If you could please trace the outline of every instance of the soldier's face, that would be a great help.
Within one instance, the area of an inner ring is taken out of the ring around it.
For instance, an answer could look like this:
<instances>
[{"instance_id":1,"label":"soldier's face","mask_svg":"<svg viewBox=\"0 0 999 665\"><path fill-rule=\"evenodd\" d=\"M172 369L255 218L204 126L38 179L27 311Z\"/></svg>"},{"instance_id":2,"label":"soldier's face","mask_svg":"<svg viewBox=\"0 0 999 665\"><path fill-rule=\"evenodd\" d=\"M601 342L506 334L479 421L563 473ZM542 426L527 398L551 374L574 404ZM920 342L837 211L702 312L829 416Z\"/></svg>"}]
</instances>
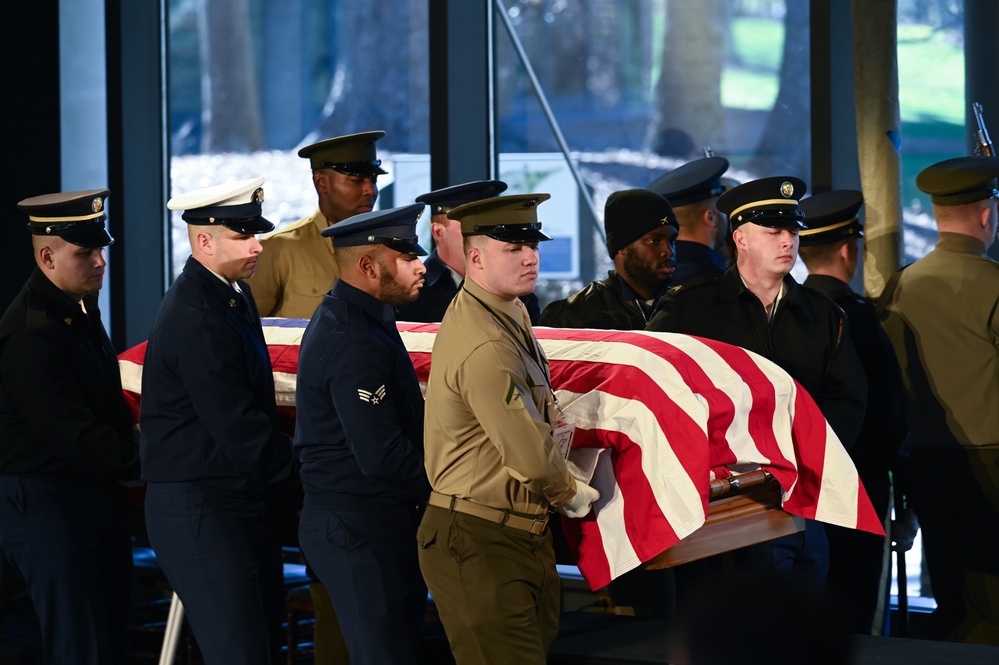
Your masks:
<instances>
[{"instance_id":1,"label":"soldier's face","mask_svg":"<svg viewBox=\"0 0 999 665\"><path fill-rule=\"evenodd\" d=\"M377 176L358 176L346 175L330 169L322 169L316 172L320 176L314 179L318 194L320 207L331 223L336 223L355 215L372 211L378 195Z\"/></svg>"},{"instance_id":2,"label":"soldier's face","mask_svg":"<svg viewBox=\"0 0 999 665\"><path fill-rule=\"evenodd\" d=\"M797 229L770 228L746 222L732 233L737 247L740 271L744 274L752 273L761 276L782 277L790 272L796 262L799 243L799 237Z\"/></svg>"},{"instance_id":3,"label":"soldier's face","mask_svg":"<svg viewBox=\"0 0 999 665\"><path fill-rule=\"evenodd\" d=\"M459 221L449 219L442 215L435 215L432 220L432 234L436 243L435 247L439 258L452 269L464 276L465 271L463 247L463 237L461 233L461 225Z\"/></svg>"},{"instance_id":4,"label":"soldier's face","mask_svg":"<svg viewBox=\"0 0 999 665\"><path fill-rule=\"evenodd\" d=\"M97 293L102 287L106 264L105 251L103 247L92 248L75 245L57 237L46 239L45 245L39 249L40 263L50 280L61 290L75 300L81 300L84 296Z\"/></svg>"},{"instance_id":5,"label":"soldier's face","mask_svg":"<svg viewBox=\"0 0 999 665\"><path fill-rule=\"evenodd\" d=\"M675 251L675 242L678 232L671 226L663 226L653 230L623 248L623 263L619 269L629 282L643 290L654 294L670 280L676 266Z\"/></svg>"},{"instance_id":6,"label":"soldier's face","mask_svg":"<svg viewBox=\"0 0 999 665\"><path fill-rule=\"evenodd\" d=\"M412 302L416 300L424 283L425 267L419 257L399 252L386 247L384 251L376 260L380 270L379 281L379 301L391 305L399 305Z\"/></svg>"},{"instance_id":7,"label":"soldier's face","mask_svg":"<svg viewBox=\"0 0 999 665\"><path fill-rule=\"evenodd\" d=\"M231 282L241 279L247 279L254 273L258 258L262 250L262 246L258 238L252 234L242 234L227 228L216 229L213 241L213 270Z\"/></svg>"},{"instance_id":8,"label":"soldier's face","mask_svg":"<svg viewBox=\"0 0 999 665\"><path fill-rule=\"evenodd\" d=\"M538 242L514 243L501 241L491 238L487 238L475 244L468 256L477 269L477 283L491 293L511 301L516 298L533 292L538 278L539 266Z\"/></svg>"}]
</instances>

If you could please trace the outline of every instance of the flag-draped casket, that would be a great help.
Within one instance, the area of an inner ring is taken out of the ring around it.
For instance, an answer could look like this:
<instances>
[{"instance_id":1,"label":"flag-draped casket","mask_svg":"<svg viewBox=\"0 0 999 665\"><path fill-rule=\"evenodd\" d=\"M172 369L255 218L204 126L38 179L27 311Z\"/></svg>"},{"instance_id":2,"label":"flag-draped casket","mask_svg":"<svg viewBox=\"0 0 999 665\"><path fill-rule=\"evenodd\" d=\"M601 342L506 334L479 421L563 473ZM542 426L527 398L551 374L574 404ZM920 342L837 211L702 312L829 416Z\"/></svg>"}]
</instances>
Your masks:
<instances>
[{"instance_id":1,"label":"flag-draped casket","mask_svg":"<svg viewBox=\"0 0 999 665\"><path fill-rule=\"evenodd\" d=\"M567 525L573 542L578 542L578 568L594 590L670 548L705 524L711 480L731 476L732 469L758 466L772 475L782 488L783 510L790 514L883 535L883 529L867 497L851 459L810 396L778 366L760 356L731 345L681 334L536 328L536 335L550 362L553 388L564 411L575 418L576 429L571 456L589 474L601 495L590 515ZM299 343L308 321L296 319L263 319L274 371L277 405L288 423L293 423ZM422 383L428 379L437 324L398 323L398 327ZM123 387L134 414L138 412L144 343L120 354Z\"/></svg>"}]
</instances>

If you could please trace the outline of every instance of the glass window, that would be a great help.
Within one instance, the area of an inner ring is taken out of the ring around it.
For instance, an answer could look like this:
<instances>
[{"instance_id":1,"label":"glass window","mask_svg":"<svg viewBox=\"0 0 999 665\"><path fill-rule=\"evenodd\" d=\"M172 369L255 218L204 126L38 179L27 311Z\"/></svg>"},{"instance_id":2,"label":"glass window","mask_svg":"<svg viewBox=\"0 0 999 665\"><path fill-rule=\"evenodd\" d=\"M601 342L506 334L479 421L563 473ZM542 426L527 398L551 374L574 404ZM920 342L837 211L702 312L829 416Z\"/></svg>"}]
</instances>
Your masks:
<instances>
[{"instance_id":1,"label":"glass window","mask_svg":"<svg viewBox=\"0 0 999 665\"><path fill-rule=\"evenodd\" d=\"M387 136L376 144L387 175L379 177L379 207L391 206L395 154L429 152L427 4L424 0L394 0L390 2L341 2L333 0L169 0L169 108L171 135L171 189L172 195L203 186L252 177L265 177L264 215L280 227L310 214L318 207L308 162L296 155L299 148L322 139L370 130L384 130ZM189 253L185 224L175 212L172 224L172 266L176 276Z\"/></svg>"},{"instance_id":2,"label":"glass window","mask_svg":"<svg viewBox=\"0 0 999 665\"><path fill-rule=\"evenodd\" d=\"M903 216L903 265L913 262L933 249L937 236L930 198L916 187L915 180L918 173L932 163L966 154L964 53L963 2L901 2L898 8L897 48L898 52L899 102L902 134L901 165ZM992 109L994 114L999 114L999 109Z\"/></svg>"},{"instance_id":3,"label":"glass window","mask_svg":"<svg viewBox=\"0 0 999 665\"><path fill-rule=\"evenodd\" d=\"M644 186L669 169L702 155L707 148L731 161L729 175L740 181L780 172L809 179L808 3L712 0L696 3L632 0L575 3L562 0L511 0L496 4L506 12L497 19L497 133L500 149L500 176L510 184L509 192L548 191L554 196L539 213L556 239L542 251L544 276L538 288L543 304L601 276L611 264L603 245L602 208L607 195L618 189ZM349 3L326 0L170 0L169 96L172 193L225 181L260 176L265 177L265 215L280 227L313 212L317 203L306 163L296 155L297 148L322 138L375 129L388 132L377 148L389 175L380 177L380 207L407 202L429 187L429 137L427 3L393 0L391 12L381 3ZM188 254L185 224L175 215L173 223L173 267L176 274Z\"/></svg>"},{"instance_id":4,"label":"glass window","mask_svg":"<svg viewBox=\"0 0 999 665\"><path fill-rule=\"evenodd\" d=\"M542 245L542 278L537 291L543 303L566 296L613 267L604 247L602 228L603 206L608 194L621 189L644 187L668 170L704 155L706 150L730 160L729 176L741 182L768 175L793 175L810 180L810 120L808 6L807 2L706 0L695 3L660 0L630 0L577 3L560 0L508 0L505 15L496 21L498 122L501 178L512 179L511 192L525 186L554 195L538 212L556 242ZM566 149L588 191L581 195L562 150ZM563 158L557 167L551 157Z\"/></svg>"}]
</instances>

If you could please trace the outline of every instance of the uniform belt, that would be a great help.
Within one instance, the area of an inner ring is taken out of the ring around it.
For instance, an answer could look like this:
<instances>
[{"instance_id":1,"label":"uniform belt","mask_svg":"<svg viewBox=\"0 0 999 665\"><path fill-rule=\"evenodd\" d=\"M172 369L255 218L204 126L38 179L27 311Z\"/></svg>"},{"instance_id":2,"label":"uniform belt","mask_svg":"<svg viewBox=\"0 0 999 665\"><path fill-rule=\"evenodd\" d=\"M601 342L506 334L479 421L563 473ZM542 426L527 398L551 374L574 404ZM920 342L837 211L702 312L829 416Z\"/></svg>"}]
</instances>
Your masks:
<instances>
[{"instance_id":1,"label":"uniform belt","mask_svg":"<svg viewBox=\"0 0 999 665\"><path fill-rule=\"evenodd\" d=\"M429 505L481 518L491 522L525 531L535 535L542 533L548 522L548 513L543 513L532 519L512 514L508 511L502 510L479 504L458 497L432 492L429 499Z\"/></svg>"}]
</instances>

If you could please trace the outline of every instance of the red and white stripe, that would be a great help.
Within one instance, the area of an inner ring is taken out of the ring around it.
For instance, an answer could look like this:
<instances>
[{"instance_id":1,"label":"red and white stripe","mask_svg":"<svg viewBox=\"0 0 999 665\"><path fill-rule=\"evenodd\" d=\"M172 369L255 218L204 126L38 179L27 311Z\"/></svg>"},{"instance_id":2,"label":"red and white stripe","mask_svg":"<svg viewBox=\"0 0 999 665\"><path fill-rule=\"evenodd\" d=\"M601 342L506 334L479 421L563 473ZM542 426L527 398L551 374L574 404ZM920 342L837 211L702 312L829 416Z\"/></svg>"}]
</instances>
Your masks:
<instances>
[{"instance_id":1,"label":"red and white stripe","mask_svg":"<svg viewBox=\"0 0 999 665\"><path fill-rule=\"evenodd\" d=\"M536 328L535 332L550 362L553 385L563 410L575 418L576 430L571 457L583 468L593 468L592 484L602 493L591 514L571 525L571 539L579 538L579 569L592 588L597 588L654 557L700 527L705 521L710 479L731 475L730 466L759 466L772 473L784 489L783 506L787 513L883 535L883 528L866 495L850 457L807 392L776 364L738 347L685 334ZM276 397L280 410L293 410L299 345L307 320L264 319L264 328L274 368ZM428 379L437 324L397 324L422 384ZM123 386L137 413L143 344L121 354Z\"/></svg>"}]
</instances>

